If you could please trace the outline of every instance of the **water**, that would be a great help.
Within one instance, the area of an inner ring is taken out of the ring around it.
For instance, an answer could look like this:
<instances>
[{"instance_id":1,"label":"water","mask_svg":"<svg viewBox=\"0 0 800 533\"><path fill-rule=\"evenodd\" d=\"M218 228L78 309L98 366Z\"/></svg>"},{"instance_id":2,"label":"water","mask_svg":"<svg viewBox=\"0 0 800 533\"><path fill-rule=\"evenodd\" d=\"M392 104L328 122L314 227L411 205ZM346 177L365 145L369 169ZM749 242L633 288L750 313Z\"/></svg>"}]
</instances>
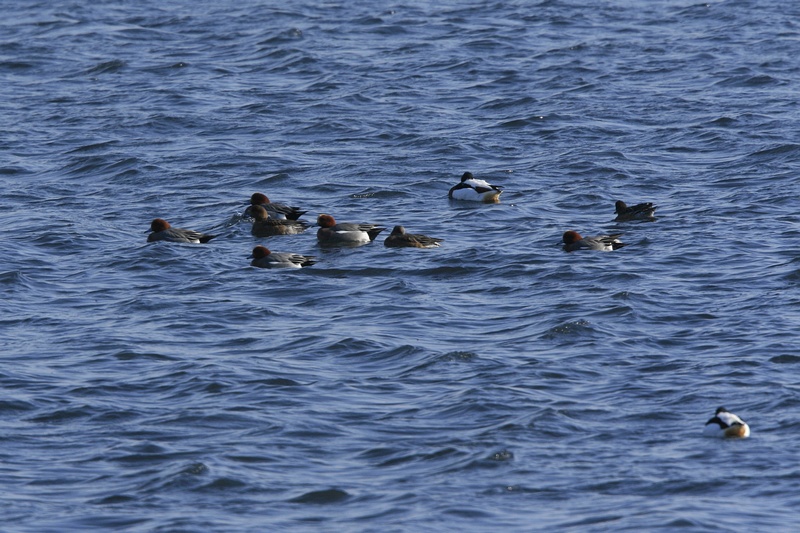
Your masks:
<instances>
[{"instance_id":1,"label":"water","mask_svg":"<svg viewBox=\"0 0 800 533\"><path fill-rule=\"evenodd\" d=\"M630 1L585 4L568 2L253 2L4 3L0 26L1 222L5 230L0 257L3 531L455 531L607 530L792 531L800 517L800 474L796 451L800 312L798 82L800 6L762 1ZM240 216L251 193L259 191L284 202L346 221L382 223L446 239L440 250L387 249L379 242L355 249L319 249L313 231L294 236L255 239ZM506 188L499 205L449 204L446 192L466 169ZM254 245L319 256L320 263L299 272L252 269L247 258ZM557 244L567 228L589 235L621 231L629 246L613 253L564 253ZM208 245L147 244L145 231L154 217L220 236ZM741 415L753 428L750 440L724 441L701 437L702 427L720 404ZM657 222L613 223L613 202L657 202Z\"/></svg>"}]
</instances>

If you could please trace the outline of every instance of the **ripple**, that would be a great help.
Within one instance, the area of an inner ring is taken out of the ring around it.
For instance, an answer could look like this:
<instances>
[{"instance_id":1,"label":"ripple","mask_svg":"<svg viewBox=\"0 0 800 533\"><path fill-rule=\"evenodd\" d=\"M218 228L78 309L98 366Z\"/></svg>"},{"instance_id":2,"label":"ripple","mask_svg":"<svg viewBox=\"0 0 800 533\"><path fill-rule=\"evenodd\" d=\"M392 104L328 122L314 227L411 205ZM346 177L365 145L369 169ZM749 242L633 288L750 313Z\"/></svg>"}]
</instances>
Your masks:
<instances>
[{"instance_id":1,"label":"ripple","mask_svg":"<svg viewBox=\"0 0 800 533\"><path fill-rule=\"evenodd\" d=\"M330 488L332 489L327 489L308 492L294 498L288 501L293 503L313 505L325 505L341 503L346 501L351 498L350 494L340 489Z\"/></svg>"},{"instance_id":2,"label":"ripple","mask_svg":"<svg viewBox=\"0 0 800 533\"><path fill-rule=\"evenodd\" d=\"M116 73L123 69L127 66L126 62L122 60L113 60L100 63L86 71L86 74L103 74Z\"/></svg>"}]
</instances>

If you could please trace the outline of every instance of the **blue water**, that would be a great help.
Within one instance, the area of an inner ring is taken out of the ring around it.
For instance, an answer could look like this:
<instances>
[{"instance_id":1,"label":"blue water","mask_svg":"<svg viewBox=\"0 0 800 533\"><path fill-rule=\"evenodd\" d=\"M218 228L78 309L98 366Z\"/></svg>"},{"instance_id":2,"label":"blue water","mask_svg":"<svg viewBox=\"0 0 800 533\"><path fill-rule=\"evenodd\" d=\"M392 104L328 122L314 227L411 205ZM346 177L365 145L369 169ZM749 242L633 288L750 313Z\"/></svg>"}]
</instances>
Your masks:
<instances>
[{"instance_id":1,"label":"blue water","mask_svg":"<svg viewBox=\"0 0 800 533\"><path fill-rule=\"evenodd\" d=\"M800 516L800 469L796 445L800 402L800 103L800 4L762 0L569 2L311 2L16 2L0 1L0 184L0 286L2 530L11 532L116 531L794 531ZM359 248L321 249L312 230L296 236L254 238L241 214L254 191L308 210L307 220L328 212L341 221L378 223L446 239L438 250L389 249L379 240ZM497 206L448 202L447 191L466 170L506 188ZM250 268L248 254L255 245L318 256L320 263L300 271ZM146 242L146 231L153 217L220 236L205 246ZM589 235L621 231L628 246L614 252L565 253L557 243L568 228ZM748 421L753 435L744 441L703 438L702 427L721 404ZM658 204L656 222L614 223L616 199Z\"/></svg>"}]
</instances>

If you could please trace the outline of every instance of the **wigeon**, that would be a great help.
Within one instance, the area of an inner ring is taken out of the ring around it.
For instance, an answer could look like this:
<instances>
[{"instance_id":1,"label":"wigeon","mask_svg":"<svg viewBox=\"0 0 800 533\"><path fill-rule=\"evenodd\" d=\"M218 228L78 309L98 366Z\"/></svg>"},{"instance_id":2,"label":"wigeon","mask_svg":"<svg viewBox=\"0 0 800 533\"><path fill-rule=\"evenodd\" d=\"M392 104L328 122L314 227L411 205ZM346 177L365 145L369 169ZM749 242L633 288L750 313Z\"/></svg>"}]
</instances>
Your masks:
<instances>
[{"instance_id":1,"label":"wigeon","mask_svg":"<svg viewBox=\"0 0 800 533\"><path fill-rule=\"evenodd\" d=\"M565 232L562 238L564 245L564 250L568 252L585 249L590 250L594 250L609 251L618 249L626 245L617 239L623 234L603 235L588 237L582 237L578 232L570 230Z\"/></svg>"},{"instance_id":2,"label":"wigeon","mask_svg":"<svg viewBox=\"0 0 800 533\"><path fill-rule=\"evenodd\" d=\"M277 235L291 235L301 233L309 227L306 223L300 221L272 218L270 213L261 205L255 205L251 207L251 213L254 219L251 232L254 236L261 237L265 237Z\"/></svg>"},{"instance_id":3,"label":"wigeon","mask_svg":"<svg viewBox=\"0 0 800 533\"><path fill-rule=\"evenodd\" d=\"M498 203L500 194L502 193L502 187L493 185L481 179L476 179L471 172L465 172L462 176L460 182L449 190L448 196L450 199L459 200L476 201L486 203Z\"/></svg>"},{"instance_id":4,"label":"wigeon","mask_svg":"<svg viewBox=\"0 0 800 533\"><path fill-rule=\"evenodd\" d=\"M750 434L750 428L740 417L728 411L723 407L719 407L716 411L715 415L705 424L704 433L710 436L747 438Z\"/></svg>"},{"instance_id":5,"label":"wigeon","mask_svg":"<svg viewBox=\"0 0 800 533\"><path fill-rule=\"evenodd\" d=\"M217 236L186 229L173 228L165 219L157 218L152 221L150 228L150 233L147 240L148 242L161 241L188 243L206 243Z\"/></svg>"},{"instance_id":6,"label":"wigeon","mask_svg":"<svg viewBox=\"0 0 800 533\"><path fill-rule=\"evenodd\" d=\"M439 247L443 239L439 238L435 238L420 234L411 234L407 233L404 227L399 225L394 227L390 235L385 239L384 243L386 247L405 247L428 248Z\"/></svg>"},{"instance_id":7,"label":"wigeon","mask_svg":"<svg viewBox=\"0 0 800 533\"><path fill-rule=\"evenodd\" d=\"M283 204L270 202L269 198L262 193L255 193L251 196L250 205L245 211L244 216L249 217L253 217L252 210L254 206L261 206L269 212L270 216L274 219L281 219L296 220L308 211L301 211L298 207L290 206Z\"/></svg>"},{"instance_id":8,"label":"wigeon","mask_svg":"<svg viewBox=\"0 0 800 533\"><path fill-rule=\"evenodd\" d=\"M642 203L628 207L624 201L618 200L615 204L615 212L617 215L615 221L619 222L635 220L655 220L654 213L658 206L654 206L652 202Z\"/></svg>"},{"instance_id":9,"label":"wigeon","mask_svg":"<svg viewBox=\"0 0 800 533\"><path fill-rule=\"evenodd\" d=\"M357 245L369 243L375 239L375 237L387 228L372 224L348 223L341 223L337 224L333 216L326 214L322 214L318 216L317 223L320 227L317 233L317 237L320 244L325 245Z\"/></svg>"},{"instance_id":10,"label":"wigeon","mask_svg":"<svg viewBox=\"0 0 800 533\"><path fill-rule=\"evenodd\" d=\"M250 258L252 258L251 266L263 268L298 268L310 266L318 262L315 257L293 253L283 252L273 252L263 246L256 246L253 250Z\"/></svg>"}]
</instances>

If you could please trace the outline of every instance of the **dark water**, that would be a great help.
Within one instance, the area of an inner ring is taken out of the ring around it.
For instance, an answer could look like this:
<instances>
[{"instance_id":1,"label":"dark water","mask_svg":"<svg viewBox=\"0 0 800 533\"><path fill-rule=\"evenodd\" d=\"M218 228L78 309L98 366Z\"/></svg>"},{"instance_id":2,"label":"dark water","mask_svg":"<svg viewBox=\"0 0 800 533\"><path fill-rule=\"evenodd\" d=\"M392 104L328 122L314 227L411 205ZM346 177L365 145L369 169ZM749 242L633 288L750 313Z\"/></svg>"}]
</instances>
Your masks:
<instances>
[{"instance_id":1,"label":"dark water","mask_svg":"<svg viewBox=\"0 0 800 533\"><path fill-rule=\"evenodd\" d=\"M2 530L7 531L458 531L608 530L793 531L800 517L800 468L798 464L800 332L800 129L800 3L749 1L502 2L4 2L0 32L0 222L5 231L0 250ZM308 220L325 211L342 221L375 222L446 239L440 250L387 249L379 242L354 249L319 249L313 231L294 236L255 239L239 216L255 191L309 210ZM466 169L506 188L499 205L449 204L446 192ZM296 272L254 269L246 258L255 244L318 256L319 264ZM557 244L567 228L591 234L621 231L629 246L612 253L564 253ZM145 232L154 217L221 236L207 245L147 244ZM750 440L726 441L702 438L703 424L720 404L741 415L753 428ZM657 202L657 222L613 223L614 200Z\"/></svg>"}]
</instances>

